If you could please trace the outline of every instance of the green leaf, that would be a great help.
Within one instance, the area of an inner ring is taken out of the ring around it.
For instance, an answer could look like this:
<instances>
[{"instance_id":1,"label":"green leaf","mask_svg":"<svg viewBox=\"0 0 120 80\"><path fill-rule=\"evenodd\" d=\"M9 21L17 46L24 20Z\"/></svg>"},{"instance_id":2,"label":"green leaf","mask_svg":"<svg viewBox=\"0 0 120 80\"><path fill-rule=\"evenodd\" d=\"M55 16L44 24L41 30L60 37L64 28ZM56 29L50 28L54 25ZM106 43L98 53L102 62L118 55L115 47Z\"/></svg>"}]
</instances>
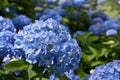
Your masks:
<instances>
[{"instance_id":1,"label":"green leaf","mask_svg":"<svg viewBox=\"0 0 120 80\"><path fill-rule=\"evenodd\" d=\"M107 48L102 48L101 51L100 55L99 56L99 57L103 56L107 57L109 53L111 50L105 49Z\"/></svg>"},{"instance_id":2,"label":"green leaf","mask_svg":"<svg viewBox=\"0 0 120 80\"><path fill-rule=\"evenodd\" d=\"M99 61L92 61L91 64L91 66L97 66L103 64L105 64L105 62Z\"/></svg>"},{"instance_id":3,"label":"green leaf","mask_svg":"<svg viewBox=\"0 0 120 80\"><path fill-rule=\"evenodd\" d=\"M28 80L42 80L42 78L46 78L47 79L49 75L50 74L43 74L43 72L45 68L44 66L38 66L38 64L33 64L35 65L29 65L28 72Z\"/></svg>"},{"instance_id":4,"label":"green leaf","mask_svg":"<svg viewBox=\"0 0 120 80\"><path fill-rule=\"evenodd\" d=\"M89 43L90 43L99 39L99 37L97 36L89 36L87 40Z\"/></svg>"},{"instance_id":5,"label":"green leaf","mask_svg":"<svg viewBox=\"0 0 120 80\"><path fill-rule=\"evenodd\" d=\"M11 71L20 70L24 70L28 69L29 65L26 61L22 60L16 60L12 61L6 64L4 68L6 70Z\"/></svg>"},{"instance_id":6,"label":"green leaf","mask_svg":"<svg viewBox=\"0 0 120 80\"><path fill-rule=\"evenodd\" d=\"M81 80L85 80L86 76L88 75L84 70L84 69L86 66L85 67L82 63L82 65L80 64L78 68L79 69L74 70L75 74L79 76Z\"/></svg>"},{"instance_id":7,"label":"green leaf","mask_svg":"<svg viewBox=\"0 0 120 80\"><path fill-rule=\"evenodd\" d=\"M94 47L88 46L89 50L93 53L91 54L97 55L98 51L98 49L97 51Z\"/></svg>"},{"instance_id":8,"label":"green leaf","mask_svg":"<svg viewBox=\"0 0 120 80\"><path fill-rule=\"evenodd\" d=\"M18 80L16 79L14 78L16 77L11 74L8 75L0 74L0 80Z\"/></svg>"},{"instance_id":9,"label":"green leaf","mask_svg":"<svg viewBox=\"0 0 120 80\"><path fill-rule=\"evenodd\" d=\"M21 73L21 75L20 78L21 76L24 80L28 80L28 71L27 70L23 70Z\"/></svg>"},{"instance_id":10,"label":"green leaf","mask_svg":"<svg viewBox=\"0 0 120 80\"><path fill-rule=\"evenodd\" d=\"M83 54L82 55L83 61L88 62L92 60L92 58L93 60L95 56L91 55L93 54L89 55L84 52L82 52Z\"/></svg>"},{"instance_id":11,"label":"green leaf","mask_svg":"<svg viewBox=\"0 0 120 80\"><path fill-rule=\"evenodd\" d=\"M90 35L90 32L87 32L83 35L78 35L77 38L79 41L83 41L87 39Z\"/></svg>"},{"instance_id":12,"label":"green leaf","mask_svg":"<svg viewBox=\"0 0 120 80\"><path fill-rule=\"evenodd\" d=\"M82 70L80 70L78 75L79 75L81 80L85 80L85 77L88 75Z\"/></svg>"},{"instance_id":13,"label":"green leaf","mask_svg":"<svg viewBox=\"0 0 120 80\"><path fill-rule=\"evenodd\" d=\"M57 73L56 76L56 78L57 76L59 80L69 80L65 75L61 75Z\"/></svg>"},{"instance_id":14,"label":"green leaf","mask_svg":"<svg viewBox=\"0 0 120 80\"><path fill-rule=\"evenodd\" d=\"M31 78L36 76L38 74L36 72L32 70L33 66L34 65L30 65L28 69L28 80L32 79Z\"/></svg>"},{"instance_id":15,"label":"green leaf","mask_svg":"<svg viewBox=\"0 0 120 80\"><path fill-rule=\"evenodd\" d=\"M44 78L41 79L44 80L48 80L50 79Z\"/></svg>"},{"instance_id":16,"label":"green leaf","mask_svg":"<svg viewBox=\"0 0 120 80\"><path fill-rule=\"evenodd\" d=\"M0 65L0 74L7 74L7 73Z\"/></svg>"},{"instance_id":17,"label":"green leaf","mask_svg":"<svg viewBox=\"0 0 120 80\"><path fill-rule=\"evenodd\" d=\"M96 56L94 55L87 55L86 57L86 61L90 61L94 59L95 59Z\"/></svg>"},{"instance_id":18,"label":"green leaf","mask_svg":"<svg viewBox=\"0 0 120 80\"><path fill-rule=\"evenodd\" d=\"M87 61L90 61L96 58L97 56L98 58L98 53L99 51L94 48L90 46L88 46L89 50L92 52L90 55L89 54L87 59L86 57Z\"/></svg>"}]
</instances>

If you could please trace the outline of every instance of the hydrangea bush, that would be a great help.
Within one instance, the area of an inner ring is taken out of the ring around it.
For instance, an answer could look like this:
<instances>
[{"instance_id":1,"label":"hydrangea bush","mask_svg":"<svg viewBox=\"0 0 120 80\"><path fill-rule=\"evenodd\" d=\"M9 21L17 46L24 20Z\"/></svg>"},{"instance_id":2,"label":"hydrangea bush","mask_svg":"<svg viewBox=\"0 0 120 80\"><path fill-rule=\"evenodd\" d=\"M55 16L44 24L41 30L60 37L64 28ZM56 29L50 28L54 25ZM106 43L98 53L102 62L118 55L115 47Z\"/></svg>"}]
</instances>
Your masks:
<instances>
[{"instance_id":1,"label":"hydrangea bush","mask_svg":"<svg viewBox=\"0 0 120 80\"><path fill-rule=\"evenodd\" d=\"M118 60L115 61L107 63L109 64L99 66L95 68L95 69L91 75L86 79L88 80L119 80L120 78L120 71L119 67L120 63L119 65L120 61Z\"/></svg>"},{"instance_id":2,"label":"hydrangea bush","mask_svg":"<svg viewBox=\"0 0 120 80\"><path fill-rule=\"evenodd\" d=\"M49 68L50 67L52 67L56 70L54 71L63 74L64 72L68 72L69 70L73 70L77 68L81 57L81 50L79 46L78 45L76 40L71 38L71 37L65 26L62 25L57 22L57 21L50 18L51 19L49 19L45 21L36 21L35 23L28 25L23 28L23 30L20 30L16 36L15 37L15 47L19 49L23 49L25 52L26 61L31 64L39 63L38 64L38 66L45 66Z\"/></svg>"},{"instance_id":3,"label":"hydrangea bush","mask_svg":"<svg viewBox=\"0 0 120 80\"><path fill-rule=\"evenodd\" d=\"M90 0L31 0L27 1L27 0L22 1L18 0L15 1L11 0L0 1L0 59L0 80L120 80L120 60L119 62L120 56L119 57L120 50L120 23L119 19L114 19L107 15L102 11L93 8L97 4L95 3L91 4Z\"/></svg>"}]
</instances>

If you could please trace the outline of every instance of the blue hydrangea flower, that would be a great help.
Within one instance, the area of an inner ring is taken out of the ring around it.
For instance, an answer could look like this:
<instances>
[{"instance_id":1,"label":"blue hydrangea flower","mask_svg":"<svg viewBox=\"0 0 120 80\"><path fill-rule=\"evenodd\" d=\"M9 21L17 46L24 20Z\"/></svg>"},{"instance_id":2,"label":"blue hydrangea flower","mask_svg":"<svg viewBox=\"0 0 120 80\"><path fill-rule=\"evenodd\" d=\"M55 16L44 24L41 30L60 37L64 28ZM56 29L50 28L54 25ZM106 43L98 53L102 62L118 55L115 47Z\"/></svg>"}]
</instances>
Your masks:
<instances>
[{"instance_id":1,"label":"blue hydrangea flower","mask_svg":"<svg viewBox=\"0 0 120 80\"><path fill-rule=\"evenodd\" d=\"M0 32L0 58L2 58L8 54L12 54L12 51L14 43L14 33L13 33L9 31L3 31L5 32Z\"/></svg>"},{"instance_id":2,"label":"blue hydrangea flower","mask_svg":"<svg viewBox=\"0 0 120 80\"><path fill-rule=\"evenodd\" d=\"M52 67L56 70L54 71L63 74L65 72L71 70L69 69L73 69L73 70L77 68L81 57L81 50L77 43L75 39L72 39L68 31L65 26L62 25L57 21L51 18L44 21L41 20L29 25L24 27L22 31L21 29L16 36L15 39L15 48L22 49L26 52L25 53L26 61L32 64L38 63L40 67L41 66Z\"/></svg>"},{"instance_id":3,"label":"blue hydrangea flower","mask_svg":"<svg viewBox=\"0 0 120 80\"><path fill-rule=\"evenodd\" d=\"M66 16L67 13L66 12L64 9L59 9L55 10L57 14L63 17Z\"/></svg>"},{"instance_id":4,"label":"blue hydrangea flower","mask_svg":"<svg viewBox=\"0 0 120 80\"><path fill-rule=\"evenodd\" d=\"M45 9L42 16L41 16L39 20L48 20L46 19L51 18L55 20L60 21L62 20L62 17L53 10L51 9Z\"/></svg>"},{"instance_id":5,"label":"blue hydrangea flower","mask_svg":"<svg viewBox=\"0 0 120 80\"><path fill-rule=\"evenodd\" d=\"M120 78L120 60L116 60L112 62L109 62L108 64L96 67L93 73L89 76L88 80L119 80Z\"/></svg>"},{"instance_id":6,"label":"blue hydrangea flower","mask_svg":"<svg viewBox=\"0 0 120 80\"><path fill-rule=\"evenodd\" d=\"M98 23L98 24L93 25L89 27L89 30L92 34L101 35L105 32L105 29L103 25Z\"/></svg>"},{"instance_id":7,"label":"blue hydrangea flower","mask_svg":"<svg viewBox=\"0 0 120 80\"><path fill-rule=\"evenodd\" d=\"M30 24L31 23L31 19L28 17L24 15L19 15L17 16L12 19L13 23L16 28L21 29L25 26Z\"/></svg>"},{"instance_id":8,"label":"blue hydrangea flower","mask_svg":"<svg viewBox=\"0 0 120 80\"><path fill-rule=\"evenodd\" d=\"M6 64L11 61L9 60L11 59L9 54L4 57L1 65L2 65L3 68L5 65Z\"/></svg>"},{"instance_id":9,"label":"blue hydrangea flower","mask_svg":"<svg viewBox=\"0 0 120 80\"><path fill-rule=\"evenodd\" d=\"M58 0L59 7L60 5L63 9L64 8L68 7L73 6L73 1L71 0Z\"/></svg>"},{"instance_id":10,"label":"blue hydrangea flower","mask_svg":"<svg viewBox=\"0 0 120 80\"><path fill-rule=\"evenodd\" d=\"M65 72L66 77L67 77L71 80L80 80L79 76L75 75L73 70L68 71L70 72Z\"/></svg>"},{"instance_id":11,"label":"blue hydrangea flower","mask_svg":"<svg viewBox=\"0 0 120 80\"><path fill-rule=\"evenodd\" d=\"M10 12L10 8L8 7L6 7L5 10L6 13L9 13Z\"/></svg>"},{"instance_id":12,"label":"blue hydrangea flower","mask_svg":"<svg viewBox=\"0 0 120 80\"><path fill-rule=\"evenodd\" d=\"M96 11L95 15L103 19L104 21L109 20L109 17L101 11Z\"/></svg>"},{"instance_id":13,"label":"blue hydrangea flower","mask_svg":"<svg viewBox=\"0 0 120 80\"><path fill-rule=\"evenodd\" d=\"M75 39L72 39L68 41L62 44L61 43L60 49L58 55L57 55L54 63L55 65L54 64L56 71L57 69L57 72L61 73L69 71L70 69L74 69L78 68L78 67L77 63L78 65L80 60L81 55L79 55L81 50L80 49Z\"/></svg>"},{"instance_id":14,"label":"blue hydrangea flower","mask_svg":"<svg viewBox=\"0 0 120 80\"><path fill-rule=\"evenodd\" d=\"M58 0L47 0L47 2L48 4L52 4L56 2Z\"/></svg>"},{"instance_id":15,"label":"blue hydrangea flower","mask_svg":"<svg viewBox=\"0 0 120 80\"><path fill-rule=\"evenodd\" d=\"M55 73L53 73L52 75L51 73L49 80L59 80L55 75Z\"/></svg>"},{"instance_id":16,"label":"blue hydrangea flower","mask_svg":"<svg viewBox=\"0 0 120 80\"><path fill-rule=\"evenodd\" d=\"M118 34L117 30L113 29L110 29L106 31L106 36L117 36Z\"/></svg>"},{"instance_id":17,"label":"blue hydrangea flower","mask_svg":"<svg viewBox=\"0 0 120 80\"><path fill-rule=\"evenodd\" d=\"M106 15L101 11L93 10L94 11L89 11L88 13L89 17L93 19L93 18L97 18L98 17L102 19L104 21L109 20L109 17Z\"/></svg>"},{"instance_id":18,"label":"blue hydrangea flower","mask_svg":"<svg viewBox=\"0 0 120 80\"><path fill-rule=\"evenodd\" d=\"M13 32L15 32L15 29L13 24L11 20L7 18L5 18L1 16L0 17L0 33L2 31L6 31L7 30Z\"/></svg>"},{"instance_id":19,"label":"blue hydrangea flower","mask_svg":"<svg viewBox=\"0 0 120 80\"><path fill-rule=\"evenodd\" d=\"M40 12L36 12L35 15L35 20L39 20L39 17L40 19L41 13Z\"/></svg>"},{"instance_id":20,"label":"blue hydrangea flower","mask_svg":"<svg viewBox=\"0 0 120 80\"><path fill-rule=\"evenodd\" d=\"M101 18L97 17L99 18L94 18L93 20L93 24L99 23L103 23L104 22Z\"/></svg>"},{"instance_id":21,"label":"blue hydrangea flower","mask_svg":"<svg viewBox=\"0 0 120 80\"><path fill-rule=\"evenodd\" d=\"M120 30L120 25L119 21L118 21L114 19L110 19L110 20L105 21L103 25L104 26L106 30L111 29L113 29Z\"/></svg>"},{"instance_id":22,"label":"blue hydrangea flower","mask_svg":"<svg viewBox=\"0 0 120 80\"><path fill-rule=\"evenodd\" d=\"M86 7L85 6L87 7L88 6L89 8L89 4L87 0L73 0L74 6L82 7ZM87 5L87 6L86 6L86 5Z\"/></svg>"},{"instance_id":23,"label":"blue hydrangea flower","mask_svg":"<svg viewBox=\"0 0 120 80\"><path fill-rule=\"evenodd\" d=\"M13 33L9 31L3 31L5 32L0 32L0 58L2 58L9 54L12 55L14 55L16 57L24 56L24 51L21 49L17 49L14 47L14 43L15 39L14 40L15 33Z\"/></svg>"}]
</instances>

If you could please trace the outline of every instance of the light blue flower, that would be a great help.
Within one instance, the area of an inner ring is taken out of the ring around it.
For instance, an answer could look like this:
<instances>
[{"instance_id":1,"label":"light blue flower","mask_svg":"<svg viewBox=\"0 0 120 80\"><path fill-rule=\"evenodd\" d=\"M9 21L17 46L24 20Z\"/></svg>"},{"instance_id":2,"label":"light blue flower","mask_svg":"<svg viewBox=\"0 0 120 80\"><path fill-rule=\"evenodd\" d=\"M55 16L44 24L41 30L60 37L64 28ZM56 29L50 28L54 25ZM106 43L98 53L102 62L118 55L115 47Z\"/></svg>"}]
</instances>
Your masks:
<instances>
[{"instance_id":1,"label":"light blue flower","mask_svg":"<svg viewBox=\"0 0 120 80\"><path fill-rule=\"evenodd\" d=\"M46 9L43 11L43 15L38 19L40 20L44 20L44 21L48 19L49 18L51 18L55 20L60 21L62 20L62 18L59 14L58 15L56 11L55 13L55 10L50 9Z\"/></svg>"},{"instance_id":2,"label":"light blue flower","mask_svg":"<svg viewBox=\"0 0 120 80\"><path fill-rule=\"evenodd\" d=\"M106 36L117 36L118 34L117 30L113 29L110 29L106 31Z\"/></svg>"},{"instance_id":3,"label":"light blue flower","mask_svg":"<svg viewBox=\"0 0 120 80\"><path fill-rule=\"evenodd\" d=\"M67 13L66 12L64 9L58 9L56 10L55 10L57 14L58 14L63 17L66 16Z\"/></svg>"},{"instance_id":4,"label":"light blue flower","mask_svg":"<svg viewBox=\"0 0 120 80\"><path fill-rule=\"evenodd\" d=\"M74 69L73 70L79 67L78 66L77 63L78 65L81 57L80 52L81 50L78 45L75 39L72 39L68 41L62 44L61 44L59 53L56 58L55 61L54 65L55 63L55 68L57 72L61 73L69 71L70 69Z\"/></svg>"},{"instance_id":5,"label":"light blue flower","mask_svg":"<svg viewBox=\"0 0 120 80\"><path fill-rule=\"evenodd\" d=\"M51 73L49 80L59 80L55 75L55 73L53 73L52 75Z\"/></svg>"},{"instance_id":6,"label":"light blue flower","mask_svg":"<svg viewBox=\"0 0 120 80\"><path fill-rule=\"evenodd\" d=\"M104 26L102 24L98 23L98 24L93 25L89 27L89 32L90 30L91 34L101 35L104 34L105 30Z\"/></svg>"},{"instance_id":7,"label":"light blue flower","mask_svg":"<svg viewBox=\"0 0 120 80\"><path fill-rule=\"evenodd\" d=\"M109 62L108 64L96 67L93 73L89 76L88 80L119 80L120 78L120 66L119 68L120 64L120 60L116 60L112 62Z\"/></svg>"},{"instance_id":8,"label":"light blue flower","mask_svg":"<svg viewBox=\"0 0 120 80\"><path fill-rule=\"evenodd\" d=\"M73 6L73 1L71 0L58 0L58 3L60 7L64 8L68 7Z\"/></svg>"},{"instance_id":9,"label":"light blue flower","mask_svg":"<svg viewBox=\"0 0 120 80\"><path fill-rule=\"evenodd\" d=\"M90 6L87 0L73 0L74 6L83 7L87 7L88 8Z\"/></svg>"},{"instance_id":10,"label":"light blue flower","mask_svg":"<svg viewBox=\"0 0 120 80\"><path fill-rule=\"evenodd\" d=\"M98 17L102 19L104 21L106 21L110 19L108 16L101 11L95 10L90 10L88 13L89 17L93 19Z\"/></svg>"},{"instance_id":11,"label":"light blue flower","mask_svg":"<svg viewBox=\"0 0 120 80\"><path fill-rule=\"evenodd\" d=\"M65 72L66 77L67 77L71 80L80 80L79 76L75 75L75 74L73 70L68 71L70 72Z\"/></svg>"},{"instance_id":12,"label":"light blue flower","mask_svg":"<svg viewBox=\"0 0 120 80\"><path fill-rule=\"evenodd\" d=\"M77 68L81 57L81 50L79 46L78 45L76 40L71 38L70 33L69 33L67 28L59 23L58 21L51 18L50 18L46 20L35 21L35 23L25 26L22 30L21 29L15 37L15 43L14 47L18 49L24 49L22 50L26 52L25 53L26 61L30 63L30 64L34 64L38 63L39 65L40 66L53 67L55 72L57 72L63 74L65 72L71 70L69 69L73 69L73 70Z\"/></svg>"},{"instance_id":13,"label":"light blue flower","mask_svg":"<svg viewBox=\"0 0 120 80\"><path fill-rule=\"evenodd\" d=\"M5 18L1 16L0 17L0 33L2 31L6 31L7 30L13 32L15 32L15 29L13 24L11 20L7 18Z\"/></svg>"},{"instance_id":14,"label":"light blue flower","mask_svg":"<svg viewBox=\"0 0 120 80\"><path fill-rule=\"evenodd\" d=\"M0 32L0 58L2 58L8 54L12 54L13 47L14 43L14 33L13 33L9 31L3 31L5 32Z\"/></svg>"},{"instance_id":15,"label":"light blue flower","mask_svg":"<svg viewBox=\"0 0 120 80\"><path fill-rule=\"evenodd\" d=\"M23 29L23 27L30 24L31 23L31 19L25 15L21 14L22 15L19 15L13 18L12 20L15 27L15 28L22 29Z\"/></svg>"},{"instance_id":16,"label":"light blue flower","mask_svg":"<svg viewBox=\"0 0 120 80\"><path fill-rule=\"evenodd\" d=\"M93 20L93 24L99 23L103 23L104 21L103 22L102 18L101 18L97 17L99 18L94 18Z\"/></svg>"},{"instance_id":17,"label":"light blue flower","mask_svg":"<svg viewBox=\"0 0 120 80\"><path fill-rule=\"evenodd\" d=\"M110 20L105 21L103 25L104 26L106 30L111 29L120 30L120 25L119 21L114 19L110 19Z\"/></svg>"}]
</instances>

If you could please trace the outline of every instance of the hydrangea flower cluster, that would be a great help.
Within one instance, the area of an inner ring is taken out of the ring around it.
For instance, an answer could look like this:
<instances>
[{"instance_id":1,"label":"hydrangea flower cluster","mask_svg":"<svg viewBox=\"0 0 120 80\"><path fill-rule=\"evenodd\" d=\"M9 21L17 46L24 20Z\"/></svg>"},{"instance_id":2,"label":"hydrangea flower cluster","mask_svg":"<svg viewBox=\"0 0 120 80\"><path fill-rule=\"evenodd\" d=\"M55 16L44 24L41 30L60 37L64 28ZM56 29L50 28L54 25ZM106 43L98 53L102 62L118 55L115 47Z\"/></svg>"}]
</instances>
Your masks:
<instances>
[{"instance_id":1,"label":"hydrangea flower cluster","mask_svg":"<svg viewBox=\"0 0 120 80\"><path fill-rule=\"evenodd\" d=\"M55 20L60 21L62 20L62 18L58 13L51 9L45 9L43 12L43 14L40 18L39 20L48 20L46 19L51 18Z\"/></svg>"},{"instance_id":2,"label":"hydrangea flower cluster","mask_svg":"<svg viewBox=\"0 0 120 80\"><path fill-rule=\"evenodd\" d=\"M93 20L93 24L99 23L103 23L104 22L101 18L97 17L99 18L94 18Z\"/></svg>"},{"instance_id":3,"label":"hydrangea flower cluster","mask_svg":"<svg viewBox=\"0 0 120 80\"><path fill-rule=\"evenodd\" d=\"M63 9L59 9L55 10L57 14L58 14L63 17L67 15L66 11Z\"/></svg>"},{"instance_id":4,"label":"hydrangea flower cluster","mask_svg":"<svg viewBox=\"0 0 120 80\"><path fill-rule=\"evenodd\" d=\"M31 23L32 23L30 18L24 15L21 15L17 16L12 19L13 23L16 28L21 29L25 26L30 24Z\"/></svg>"},{"instance_id":5,"label":"hydrangea flower cluster","mask_svg":"<svg viewBox=\"0 0 120 80\"><path fill-rule=\"evenodd\" d=\"M21 29L16 36L15 39L15 47L19 49L23 49L25 52L26 61L32 64L38 63L40 65L38 66L42 66L53 67L54 68L56 72L63 74L65 72L70 71L68 70L73 70L77 68L81 57L81 50L75 39L71 38L71 37L68 31L65 26L61 25L60 23L55 20L51 18L48 19L44 21L41 20L29 25L24 27L22 31Z\"/></svg>"},{"instance_id":6,"label":"hydrangea flower cluster","mask_svg":"<svg viewBox=\"0 0 120 80\"><path fill-rule=\"evenodd\" d=\"M110 29L106 31L106 36L117 36L118 34L117 30L113 29Z\"/></svg>"},{"instance_id":7,"label":"hydrangea flower cluster","mask_svg":"<svg viewBox=\"0 0 120 80\"><path fill-rule=\"evenodd\" d=\"M54 73L50 75L49 80L59 80L55 75L55 73Z\"/></svg>"},{"instance_id":8,"label":"hydrangea flower cluster","mask_svg":"<svg viewBox=\"0 0 120 80\"><path fill-rule=\"evenodd\" d=\"M65 72L65 75L71 80L80 80L79 76L75 75L73 70L68 71L70 72Z\"/></svg>"},{"instance_id":9,"label":"hydrangea flower cluster","mask_svg":"<svg viewBox=\"0 0 120 80\"><path fill-rule=\"evenodd\" d=\"M76 6L83 7L84 6L89 7L89 4L87 0L73 0L74 5Z\"/></svg>"},{"instance_id":10,"label":"hydrangea flower cluster","mask_svg":"<svg viewBox=\"0 0 120 80\"><path fill-rule=\"evenodd\" d=\"M0 33L2 31L6 31L7 30L13 32L15 32L15 29L13 24L11 20L7 18L5 18L1 16L0 17Z\"/></svg>"},{"instance_id":11,"label":"hydrangea flower cluster","mask_svg":"<svg viewBox=\"0 0 120 80\"><path fill-rule=\"evenodd\" d=\"M68 7L73 6L73 1L71 0L58 0L58 5L62 7L63 8L64 8Z\"/></svg>"},{"instance_id":12,"label":"hydrangea flower cluster","mask_svg":"<svg viewBox=\"0 0 120 80\"><path fill-rule=\"evenodd\" d=\"M104 21L109 20L109 17L101 11L95 10L91 10L93 11L89 11L88 14L91 19L98 18L100 18Z\"/></svg>"},{"instance_id":13,"label":"hydrangea flower cluster","mask_svg":"<svg viewBox=\"0 0 120 80\"><path fill-rule=\"evenodd\" d=\"M120 30L120 22L117 20L113 19L109 19L109 17L105 15L105 14L100 11L92 11L88 12L88 14L91 20L91 24L93 24L89 27L89 31L93 34L98 35L106 34L106 36L116 36L118 34L118 30Z\"/></svg>"},{"instance_id":14,"label":"hydrangea flower cluster","mask_svg":"<svg viewBox=\"0 0 120 80\"><path fill-rule=\"evenodd\" d=\"M120 60L116 60L112 62L109 62L108 64L96 67L94 71L87 79L90 80L120 80Z\"/></svg>"},{"instance_id":15,"label":"hydrangea flower cluster","mask_svg":"<svg viewBox=\"0 0 120 80\"><path fill-rule=\"evenodd\" d=\"M14 33L13 33L9 31L3 31L5 32L0 32L0 58L3 58L4 57L8 54L12 54L13 47L14 43Z\"/></svg>"},{"instance_id":16,"label":"hydrangea flower cluster","mask_svg":"<svg viewBox=\"0 0 120 80\"><path fill-rule=\"evenodd\" d=\"M105 31L105 29L103 25L98 23L99 24L91 25L89 28L90 33L91 31L91 34L102 35Z\"/></svg>"},{"instance_id":17,"label":"hydrangea flower cluster","mask_svg":"<svg viewBox=\"0 0 120 80\"><path fill-rule=\"evenodd\" d=\"M104 24L103 24L106 30L111 29L120 30L120 25L119 21L114 19L112 19L105 21Z\"/></svg>"},{"instance_id":18,"label":"hydrangea flower cluster","mask_svg":"<svg viewBox=\"0 0 120 80\"><path fill-rule=\"evenodd\" d=\"M88 1L86 0L58 0L59 7L60 6L63 8L74 6L87 8L90 7Z\"/></svg>"},{"instance_id":19,"label":"hydrangea flower cluster","mask_svg":"<svg viewBox=\"0 0 120 80\"><path fill-rule=\"evenodd\" d=\"M117 35L118 31L119 29L120 31L120 25L119 21L111 19L109 20L108 20L104 22L103 23L99 22L95 24L90 26L89 29L89 30L92 34L101 35L105 33L106 32L107 37L108 35L110 36L112 35L109 35L109 32L111 33L111 29L112 30L112 34L114 29L114 33L113 36L114 34Z\"/></svg>"}]
</instances>

